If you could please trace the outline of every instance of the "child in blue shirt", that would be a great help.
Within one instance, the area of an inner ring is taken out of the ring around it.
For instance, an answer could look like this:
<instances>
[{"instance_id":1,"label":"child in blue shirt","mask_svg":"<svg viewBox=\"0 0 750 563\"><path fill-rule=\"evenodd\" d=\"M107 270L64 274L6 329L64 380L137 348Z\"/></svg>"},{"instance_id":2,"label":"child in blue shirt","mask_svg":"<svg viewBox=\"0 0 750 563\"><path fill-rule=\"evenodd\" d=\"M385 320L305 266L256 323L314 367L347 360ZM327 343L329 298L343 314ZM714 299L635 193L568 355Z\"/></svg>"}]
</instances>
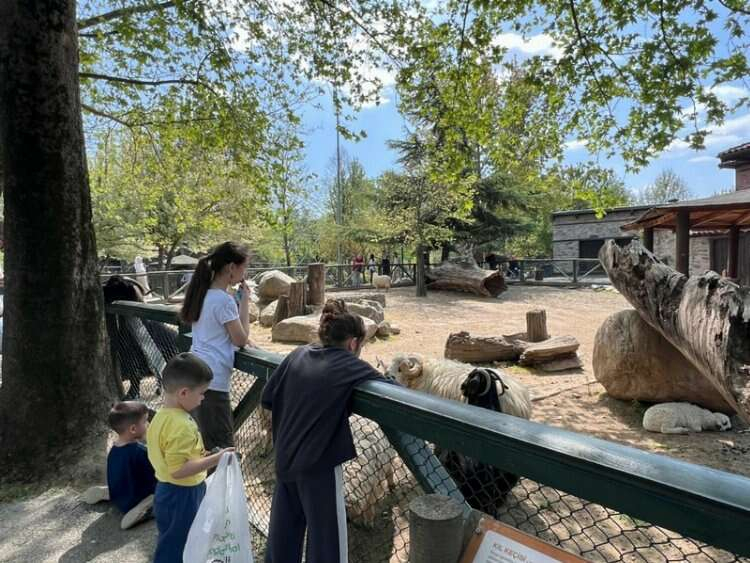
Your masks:
<instances>
[{"instance_id":1,"label":"child in blue shirt","mask_svg":"<svg viewBox=\"0 0 750 563\"><path fill-rule=\"evenodd\" d=\"M84 498L87 502L92 503L102 500L111 500L124 515L121 521L121 529L127 529L150 517L156 484L155 472L148 459L146 447L141 441L145 438L148 425L148 411L145 404L135 401L125 401L114 404L108 416L109 426L119 435L107 457L107 487L92 487L85 493Z\"/></svg>"}]
</instances>

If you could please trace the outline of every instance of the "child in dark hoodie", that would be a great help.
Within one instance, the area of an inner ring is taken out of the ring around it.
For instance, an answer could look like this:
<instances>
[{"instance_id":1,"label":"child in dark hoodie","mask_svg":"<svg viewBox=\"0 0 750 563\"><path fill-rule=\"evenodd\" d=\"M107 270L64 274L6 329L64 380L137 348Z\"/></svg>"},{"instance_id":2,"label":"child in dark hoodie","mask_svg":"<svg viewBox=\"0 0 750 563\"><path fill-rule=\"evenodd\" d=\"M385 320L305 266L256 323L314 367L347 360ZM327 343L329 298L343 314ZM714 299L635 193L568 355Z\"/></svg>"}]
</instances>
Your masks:
<instances>
[{"instance_id":1,"label":"child in dark hoodie","mask_svg":"<svg viewBox=\"0 0 750 563\"><path fill-rule=\"evenodd\" d=\"M301 563L304 535L307 528L306 563L347 563L347 533L343 491L342 464L357 456L348 420L351 410L351 399L354 388L365 381L387 381L373 367L358 358L365 336L364 322L358 315L349 313L342 300L329 300L323 309L319 331L320 344L300 346L286 357L272 375L264 389L261 402L263 407L272 411L272 422L277 480L272 507L265 563Z\"/></svg>"}]
</instances>

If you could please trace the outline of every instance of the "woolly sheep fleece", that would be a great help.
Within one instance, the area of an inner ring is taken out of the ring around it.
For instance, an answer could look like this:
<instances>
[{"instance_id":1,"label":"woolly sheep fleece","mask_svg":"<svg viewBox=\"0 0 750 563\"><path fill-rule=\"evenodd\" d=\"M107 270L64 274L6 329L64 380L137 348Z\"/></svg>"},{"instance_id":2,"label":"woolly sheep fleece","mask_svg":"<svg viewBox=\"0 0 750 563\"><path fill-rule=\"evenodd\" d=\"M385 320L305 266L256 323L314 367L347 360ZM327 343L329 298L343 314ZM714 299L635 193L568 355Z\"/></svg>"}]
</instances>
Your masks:
<instances>
[{"instance_id":1,"label":"woolly sheep fleece","mask_svg":"<svg viewBox=\"0 0 750 563\"><path fill-rule=\"evenodd\" d=\"M649 431L670 434L686 434L690 432L700 432L704 430L723 431L731 429L731 423L729 417L721 413L715 413L695 405L688 403L671 402L654 405L646 410L643 419L643 428Z\"/></svg>"},{"instance_id":2,"label":"woolly sheep fleece","mask_svg":"<svg viewBox=\"0 0 750 563\"><path fill-rule=\"evenodd\" d=\"M394 357L387 371L387 375L393 377L401 384L411 389L425 392L445 398L465 402L467 402L461 391L461 385L471 371L475 369L473 365L446 359L429 358L416 354L399 354ZM532 408L529 391L525 386L506 373L495 370L508 388L503 394L499 394L499 400L503 413L530 420ZM499 393L502 388L498 387Z\"/></svg>"}]
</instances>

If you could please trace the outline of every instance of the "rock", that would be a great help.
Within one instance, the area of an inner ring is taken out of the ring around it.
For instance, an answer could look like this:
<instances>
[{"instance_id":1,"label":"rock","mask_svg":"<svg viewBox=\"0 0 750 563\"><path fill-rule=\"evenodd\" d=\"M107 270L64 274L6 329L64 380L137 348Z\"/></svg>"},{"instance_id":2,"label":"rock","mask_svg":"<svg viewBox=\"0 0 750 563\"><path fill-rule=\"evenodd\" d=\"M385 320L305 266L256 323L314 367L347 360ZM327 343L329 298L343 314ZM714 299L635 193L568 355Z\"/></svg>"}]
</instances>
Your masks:
<instances>
[{"instance_id":1,"label":"rock","mask_svg":"<svg viewBox=\"0 0 750 563\"><path fill-rule=\"evenodd\" d=\"M399 335L401 332L401 330L399 326L395 324L390 324L390 331L391 335Z\"/></svg>"},{"instance_id":2,"label":"rock","mask_svg":"<svg viewBox=\"0 0 750 563\"><path fill-rule=\"evenodd\" d=\"M361 293L348 293L342 293L340 298L347 302L362 302L363 300L376 301L384 308L386 307L386 297L384 293L371 292ZM329 297L336 297L336 294L330 294Z\"/></svg>"},{"instance_id":3,"label":"rock","mask_svg":"<svg viewBox=\"0 0 750 563\"><path fill-rule=\"evenodd\" d=\"M391 329L390 324L386 321L382 321L378 326L376 335L379 337L389 337L391 333Z\"/></svg>"},{"instance_id":4,"label":"rock","mask_svg":"<svg viewBox=\"0 0 750 563\"><path fill-rule=\"evenodd\" d=\"M318 341L318 331L320 319L319 313L310 315L291 317L283 320L273 326L272 333L272 340L276 342L295 342L310 343ZM368 340L375 336L379 326L369 318L363 317L366 335L364 339Z\"/></svg>"},{"instance_id":5,"label":"rock","mask_svg":"<svg viewBox=\"0 0 750 563\"><path fill-rule=\"evenodd\" d=\"M358 303L372 307L379 311L382 311L384 315L384 307L378 301L366 299L362 299Z\"/></svg>"},{"instance_id":6,"label":"rock","mask_svg":"<svg viewBox=\"0 0 750 563\"><path fill-rule=\"evenodd\" d=\"M562 358L568 358L578 350L579 342L573 336L558 336L539 342L529 343L520 357L519 363L522 365L535 365Z\"/></svg>"},{"instance_id":7,"label":"rock","mask_svg":"<svg viewBox=\"0 0 750 563\"><path fill-rule=\"evenodd\" d=\"M269 301L277 299L281 295L288 295L290 284L295 281L292 277L278 270L273 270L261 273L258 278L258 293L260 301Z\"/></svg>"},{"instance_id":8,"label":"rock","mask_svg":"<svg viewBox=\"0 0 750 563\"><path fill-rule=\"evenodd\" d=\"M273 326L274 317L277 305L277 300L274 300L263 308L260 313L259 320L260 325L264 327L269 327Z\"/></svg>"},{"instance_id":9,"label":"rock","mask_svg":"<svg viewBox=\"0 0 750 563\"><path fill-rule=\"evenodd\" d=\"M249 315L250 323L255 323L258 319L260 314L259 309L257 305L251 301L248 308L249 310Z\"/></svg>"},{"instance_id":10,"label":"rock","mask_svg":"<svg viewBox=\"0 0 750 563\"><path fill-rule=\"evenodd\" d=\"M703 375L670 343L658 332L642 319L636 310L626 310L614 314L607 318L597 332L594 343L593 368L596 379L603 385L610 396L619 399L659 403L668 402L690 402L711 410L731 414L733 410L707 378Z\"/></svg>"},{"instance_id":11,"label":"rock","mask_svg":"<svg viewBox=\"0 0 750 563\"><path fill-rule=\"evenodd\" d=\"M377 308L366 304L358 303L346 302L346 305L349 312L357 314L363 317L368 318L378 324L384 321L384 313L383 309L379 307Z\"/></svg>"}]
</instances>

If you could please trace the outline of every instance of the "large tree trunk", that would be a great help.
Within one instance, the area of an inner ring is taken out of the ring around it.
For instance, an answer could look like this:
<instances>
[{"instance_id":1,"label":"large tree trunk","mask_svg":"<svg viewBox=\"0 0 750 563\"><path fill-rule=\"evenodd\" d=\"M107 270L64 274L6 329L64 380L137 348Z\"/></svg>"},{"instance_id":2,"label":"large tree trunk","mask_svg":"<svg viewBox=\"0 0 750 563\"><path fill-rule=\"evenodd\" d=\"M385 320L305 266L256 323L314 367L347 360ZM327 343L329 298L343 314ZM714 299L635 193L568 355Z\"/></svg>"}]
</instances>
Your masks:
<instances>
[{"instance_id":1,"label":"large tree trunk","mask_svg":"<svg viewBox=\"0 0 750 563\"><path fill-rule=\"evenodd\" d=\"M325 291L326 267L324 263L313 263L308 265L307 284L308 282L307 295L307 303L314 306L323 304L325 300Z\"/></svg>"},{"instance_id":2,"label":"large tree trunk","mask_svg":"<svg viewBox=\"0 0 750 563\"><path fill-rule=\"evenodd\" d=\"M499 271L482 270L471 257L463 257L450 260L430 269L426 274L428 281L427 288L437 290L453 290L473 293L480 296L495 297L507 289L503 274Z\"/></svg>"},{"instance_id":3,"label":"large tree trunk","mask_svg":"<svg viewBox=\"0 0 750 563\"><path fill-rule=\"evenodd\" d=\"M415 276L416 294L417 297L426 297L427 293L426 286L426 274L424 250L422 245L418 245L416 253L417 254L416 259L417 259Z\"/></svg>"},{"instance_id":4,"label":"large tree trunk","mask_svg":"<svg viewBox=\"0 0 750 563\"><path fill-rule=\"evenodd\" d=\"M0 155L5 203L5 299L2 376L0 391L0 478L33 479L44 473L58 474L72 462L92 459L105 448L106 431L104 422L114 395L110 377L111 363L103 314L103 299L97 276L97 264L79 97L75 0L5 0L0 5Z\"/></svg>"},{"instance_id":5,"label":"large tree trunk","mask_svg":"<svg viewBox=\"0 0 750 563\"><path fill-rule=\"evenodd\" d=\"M607 242L600 252L599 257L613 284L635 308L644 320L657 330L683 354L716 388L746 422L750 422L750 322L745 318L750 312L750 289L736 285L713 272L690 278L661 263L637 241L622 249L612 242Z\"/></svg>"}]
</instances>

